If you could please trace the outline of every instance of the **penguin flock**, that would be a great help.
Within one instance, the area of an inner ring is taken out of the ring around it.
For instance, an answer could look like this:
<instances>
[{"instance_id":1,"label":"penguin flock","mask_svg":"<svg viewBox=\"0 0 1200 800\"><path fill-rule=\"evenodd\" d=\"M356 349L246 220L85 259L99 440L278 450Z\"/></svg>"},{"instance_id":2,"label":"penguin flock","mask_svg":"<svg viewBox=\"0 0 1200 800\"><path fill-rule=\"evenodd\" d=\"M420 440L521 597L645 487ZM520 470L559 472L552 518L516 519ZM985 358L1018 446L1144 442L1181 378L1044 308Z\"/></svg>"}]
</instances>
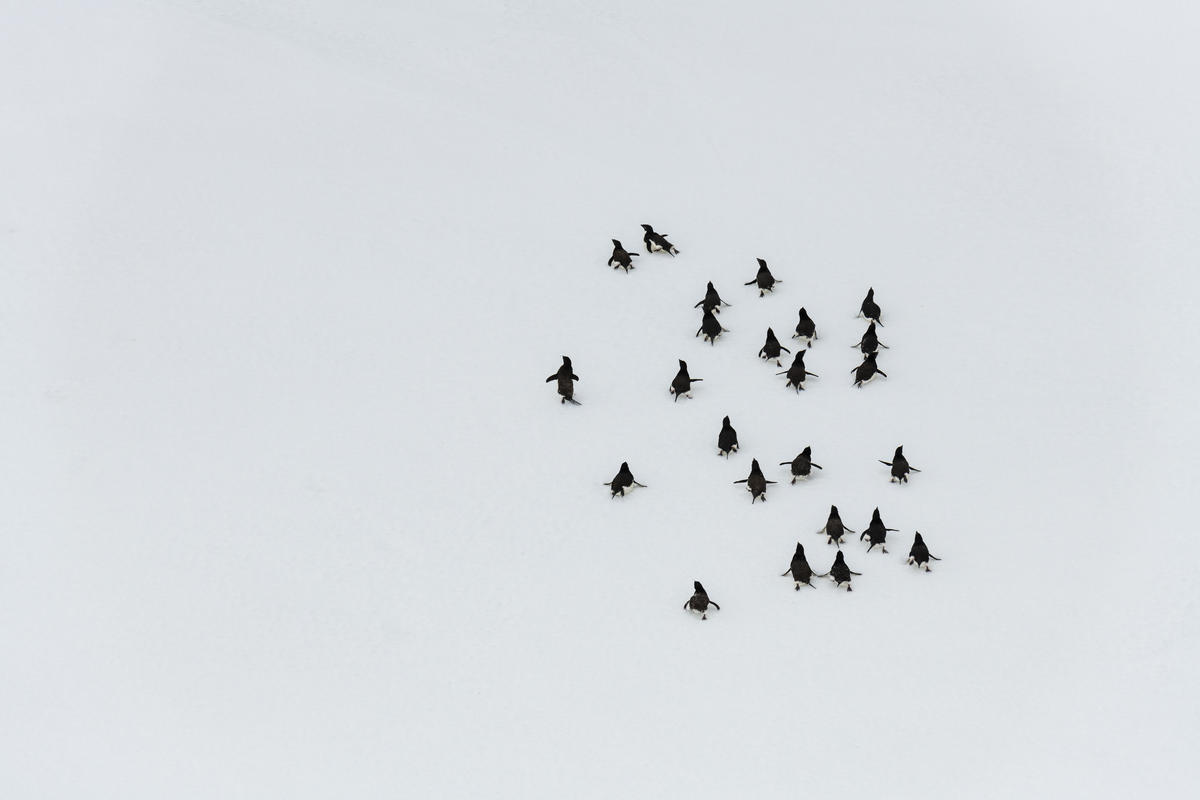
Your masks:
<instances>
[{"instance_id":1,"label":"penguin flock","mask_svg":"<svg viewBox=\"0 0 1200 800\"><path fill-rule=\"evenodd\" d=\"M836 546L834 561L826 572L818 573L809 565L803 544L798 541L789 566L782 576L791 576L796 592L803 586L814 588L813 578L830 578L836 588L852 591L852 578L862 574L851 569L841 548L848 534L857 533L843 523L837 505L832 505L824 526L815 533L826 537L826 544ZM757 358L783 368L783 353L790 355L792 364L775 375L785 377L784 386L798 393L805 390L806 379L821 377L807 369L804 356L819 338L816 324L806 308L801 306L792 340L796 342L796 352L782 344L770 326ZM857 343L850 346L862 354L862 362L851 370L853 387L861 388L879 377L889 377L878 365L880 350L891 349L879 340L877 327L883 327L882 309L875 299L874 287L869 288L856 315L869 324ZM695 335L714 347L721 335L729 332L718 319L722 309L732 307L709 280L704 297L692 307L701 311L701 321ZM868 553L876 549L887 554L887 534L900 531L886 526L877 506L867 526L858 534ZM577 380L570 357L563 355L561 367L545 381L556 383L561 404L583 405L573 397ZM749 474L733 484L743 484L753 503L766 502L768 487L778 482L767 478L756 458L752 458ZM814 462L810 445L793 458L777 464L788 469L791 484L807 480L824 467ZM656 232L650 224L641 224L646 254L668 254L673 258L681 253L665 233ZM908 484L910 474L922 472L907 461L902 446L897 446L890 460L877 459L889 469L891 483ZM667 390L676 403L680 397L693 398L693 385L704 380L691 376L686 361L678 359L678 369ZM627 462L623 462L613 479L605 483L614 499L646 486L635 479ZM770 295L782 281L775 277L764 259L757 258L758 269L754 278L744 284L757 290L760 298ZM930 573L930 560L942 560L931 554L919 530L915 535L905 563ZM739 450L738 438L729 416L724 416L717 438L717 454L727 459ZM684 609L706 620L709 609L720 609L697 580L692 595L684 604ZM608 267L629 273L640 254L626 250L615 237Z\"/></svg>"}]
</instances>

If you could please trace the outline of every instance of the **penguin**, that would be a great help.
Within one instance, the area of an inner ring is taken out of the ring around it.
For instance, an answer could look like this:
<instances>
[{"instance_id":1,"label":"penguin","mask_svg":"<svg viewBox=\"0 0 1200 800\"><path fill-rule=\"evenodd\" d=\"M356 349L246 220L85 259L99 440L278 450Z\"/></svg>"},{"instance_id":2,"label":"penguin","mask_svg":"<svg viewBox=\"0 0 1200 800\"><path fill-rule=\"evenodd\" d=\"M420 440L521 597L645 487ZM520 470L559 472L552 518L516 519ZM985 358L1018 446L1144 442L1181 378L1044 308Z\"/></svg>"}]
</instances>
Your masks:
<instances>
[{"instance_id":1,"label":"penguin","mask_svg":"<svg viewBox=\"0 0 1200 800\"><path fill-rule=\"evenodd\" d=\"M718 438L718 455L722 455L728 458L729 454L738 450L738 442L736 430L731 426L729 416L724 416L722 426Z\"/></svg>"},{"instance_id":2,"label":"penguin","mask_svg":"<svg viewBox=\"0 0 1200 800\"><path fill-rule=\"evenodd\" d=\"M831 576L838 588L845 584L847 592L852 591L851 582L851 576L861 576L861 573L851 571L845 561L843 552L839 550L836 555L834 563L831 567L830 571L818 577Z\"/></svg>"},{"instance_id":3,"label":"penguin","mask_svg":"<svg viewBox=\"0 0 1200 800\"><path fill-rule=\"evenodd\" d=\"M787 379L785 383L785 388L794 387L797 393L805 388L803 385L807 376L820 377L817 374L806 371L804 361L804 356L807 350L801 350L795 353L793 362L789 369L775 374L780 375L786 375Z\"/></svg>"},{"instance_id":4,"label":"penguin","mask_svg":"<svg viewBox=\"0 0 1200 800\"><path fill-rule=\"evenodd\" d=\"M840 517L838 509L836 505L831 505L831 509L829 515L826 525L816 533L828 536L827 544L832 543L837 545L840 551L840 546L844 541L844 535L848 533L856 532L845 526Z\"/></svg>"},{"instance_id":5,"label":"penguin","mask_svg":"<svg viewBox=\"0 0 1200 800\"><path fill-rule=\"evenodd\" d=\"M753 458L750 472L747 479L742 479L734 482L735 484L742 483L747 483L747 489L752 495L752 504L761 497L765 504L767 484L776 484L778 482L767 480L763 474L757 460Z\"/></svg>"},{"instance_id":6,"label":"penguin","mask_svg":"<svg viewBox=\"0 0 1200 800\"><path fill-rule=\"evenodd\" d=\"M711 281L707 283L706 296L693 307L696 308L702 306L705 312L711 311L719 315L721 307L729 307L732 305L722 300Z\"/></svg>"},{"instance_id":7,"label":"penguin","mask_svg":"<svg viewBox=\"0 0 1200 800\"><path fill-rule=\"evenodd\" d=\"M764 297L766 292L772 292L776 284L782 282L774 279L764 259L758 258L759 270L754 280L745 283L744 285L756 285L760 292L760 297Z\"/></svg>"},{"instance_id":8,"label":"penguin","mask_svg":"<svg viewBox=\"0 0 1200 800\"><path fill-rule=\"evenodd\" d=\"M919 568L923 568L925 572L930 572L929 559L938 560L942 560L931 554L928 549L920 533L916 531L914 542L912 546L906 564L915 565Z\"/></svg>"},{"instance_id":9,"label":"penguin","mask_svg":"<svg viewBox=\"0 0 1200 800\"><path fill-rule=\"evenodd\" d=\"M660 234L655 232L650 225L642 224L641 227L645 230L644 241L648 253L661 252L666 252L673 256L677 255L679 252L676 247L669 242L666 238L667 234Z\"/></svg>"},{"instance_id":10,"label":"penguin","mask_svg":"<svg viewBox=\"0 0 1200 800\"><path fill-rule=\"evenodd\" d=\"M852 348L859 348L864 355L877 352L878 348L891 349L886 345L882 344L879 340L875 330L876 322L872 321L858 343L852 346Z\"/></svg>"},{"instance_id":11,"label":"penguin","mask_svg":"<svg viewBox=\"0 0 1200 800\"><path fill-rule=\"evenodd\" d=\"M702 621L706 619L706 613L710 605L720 611L720 606L716 602L711 600L703 587L699 581L694 581L694 594L683 606L684 610L700 612Z\"/></svg>"},{"instance_id":12,"label":"penguin","mask_svg":"<svg viewBox=\"0 0 1200 800\"><path fill-rule=\"evenodd\" d=\"M802 478L806 480L811 476L811 468L824 469L818 464L811 462L811 446L806 446L802 452L791 461L780 462L780 465L790 465L792 477L791 483L794 485L797 479Z\"/></svg>"},{"instance_id":13,"label":"penguin","mask_svg":"<svg viewBox=\"0 0 1200 800\"><path fill-rule=\"evenodd\" d=\"M626 251L619 240L611 239L612 243L614 247L612 255L607 264L614 269L623 268L627 272L635 267L631 259L638 256L639 254Z\"/></svg>"},{"instance_id":14,"label":"penguin","mask_svg":"<svg viewBox=\"0 0 1200 800\"><path fill-rule=\"evenodd\" d=\"M875 546L879 544L883 553L887 553L885 541L887 532L895 532L899 529L894 529L886 528L881 519L879 510L877 507L873 513L872 519L867 529L864 530L860 536L860 541L869 537L870 543L867 553Z\"/></svg>"},{"instance_id":15,"label":"penguin","mask_svg":"<svg viewBox=\"0 0 1200 800\"><path fill-rule=\"evenodd\" d=\"M695 382L699 382L704 379L691 378L688 372L687 363L681 359L679 361L679 369L670 386L670 393L675 395L675 402L677 402L680 395L685 395L690 398L692 397L691 384Z\"/></svg>"},{"instance_id":16,"label":"penguin","mask_svg":"<svg viewBox=\"0 0 1200 800\"><path fill-rule=\"evenodd\" d=\"M723 328L712 311L704 311L701 325L694 336L700 336L703 332L703 341L707 341L715 345L715 339L728 330Z\"/></svg>"},{"instance_id":17,"label":"penguin","mask_svg":"<svg viewBox=\"0 0 1200 800\"><path fill-rule=\"evenodd\" d=\"M793 556L788 570L784 572L781 576L787 576L790 572L795 583L795 590L799 591L801 585L803 584L815 589L816 587L810 582L815 573L807 562L802 543L797 543L796 550Z\"/></svg>"},{"instance_id":18,"label":"penguin","mask_svg":"<svg viewBox=\"0 0 1200 800\"><path fill-rule=\"evenodd\" d=\"M879 460L880 463L891 467L891 475L890 482L898 482L902 484L908 482L908 472L920 472L920 470L910 466L906 458L903 454L903 446L897 446L892 462Z\"/></svg>"},{"instance_id":19,"label":"penguin","mask_svg":"<svg viewBox=\"0 0 1200 800\"><path fill-rule=\"evenodd\" d=\"M556 373L549 376L545 382L557 381L557 391L561 396L560 403L570 402L575 405L582 405L573 398L574 389L573 382L579 380L578 376L574 375L570 357L564 355L562 364Z\"/></svg>"},{"instance_id":20,"label":"penguin","mask_svg":"<svg viewBox=\"0 0 1200 800\"><path fill-rule=\"evenodd\" d=\"M647 488L645 485L641 484L634 479L627 462L622 462L621 466L617 473L611 481L603 484L611 487L611 495L614 499L617 495L623 496L628 493L633 491L634 487Z\"/></svg>"},{"instance_id":21,"label":"penguin","mask_svg":"<svg viewBox=\"0 0 1200 800\"><path fill-rule=\"evenodd\" d=\"M877 323L881 326L884 326L880 318L881 314L881 310L878 304L874 300L874 289L870 288L861 305L859 314L856 316L864 317Z\"/></svg>"},{"instance_id":22,"label":"penguin","mask_svg":"<svg viewBox=\"0 0 1200 800\"><path fill-rule=\"evenodd\" d=\"M799 311L799 320L792 338L797 339L802 339L806 347L810 345L812 341L818 338L815 327L815 323L808 315L806 308L802 307Z\"/></svg>"},{"instance_id":23,"label":"penguin","mask_svg":"<svg viewBox=\"0 0 1200 800\"><path fill-rule=\"evenodd\" d=\"M792 352L791 350L781 345L773 331L769 326L766 336L765 342L758 354L759 357L767 361L775 360L777 366L781 366L779 359L781 351Z\"/></svg>"},{"instance_id":24,"label":"penguin","mask_svg":"<svg viewBox=\"0 0 1200 800\"><path fill-rule=\"evenodd\" d=\"M862 364L851 371L854 373L854 386L859 387L872 381L876 375L881 375L888 378L888 374L879 369L877 363L877 352L865 354Z\"/></svg>"}]
</instances>

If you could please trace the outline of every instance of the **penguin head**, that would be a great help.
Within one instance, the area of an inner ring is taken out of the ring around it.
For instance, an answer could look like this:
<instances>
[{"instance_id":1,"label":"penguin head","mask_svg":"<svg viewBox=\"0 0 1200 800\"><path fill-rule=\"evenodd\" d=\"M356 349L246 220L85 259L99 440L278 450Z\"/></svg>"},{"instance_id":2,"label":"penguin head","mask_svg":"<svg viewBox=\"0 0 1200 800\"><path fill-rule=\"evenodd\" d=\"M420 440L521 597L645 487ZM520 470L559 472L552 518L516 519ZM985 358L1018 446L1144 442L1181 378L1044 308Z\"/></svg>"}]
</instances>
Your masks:
<instances>
[{"instance_id":1,"label":"penguin head","mask_svg":"<svg viewBox=\"0 0 1200 800\"><path fill-rule=\"evenodd\" d=\"M725 427L729 427L730 425L730 417L726 415L723 419L723 426Z\"/></svg>"},{"instance_id":2,"label":"penguin head","mask_svg":"<svg viewBox=\"0 0 1200 800\"><path fill-rule=\"evenodd\" d=\"M711 281L710 281L708 282L707 283L707 291L711 292L715 291L715 287Z\"/></svg>"},{"instance_id":3,"label":"penguin head","mask_svg":"<svg viewBox=\"0 0 1200 800\"><path fill-rule=\"evenodd\" d=\"M687 369L687 365L685 361L681 359L678 360L679 368L682 370L686 371Z\"/></svg>"},{"instance_id":4,"label":"penguin head","mask_svg":"<svg viewBox=\"0 0 1200 800\"><path fill-rule=\"evenodd\" d=\"M844 564L844 555L842 551L838 550L835 557L835 565L840 563Z\"/></svg>"},{"instance_id":5,"label":"penguin head","mask_svg":"<svg viewBox=\"0 0 1200 800\"><path fill-rule=\"evenodd\" d=\"M799 310L799 318L803 320L809 318L805 307L801 307Z\"/></svg>"},{"instance_id":6,"label":"penguin head","mask_svg":"<svg viewBox=\"0 0 1200 800\"><path fill-rule=\"evenodd\" d=\"M873 299L873 297L874 291L872 286L868 291L867 296L866 296L868 300Z\"/></svg>"},{"instance_id":7,"label":"penguin head","mask_svg":"<svg viewBox=\"0 0 1200 800\"><path fill-rule=\"evenodd\" d=\"M896 448L895 453L895 457L900 457L904 454L902 453L903 449L903 446L901 445Z\"/></svg>"},{"instance_id":8,"label":"penguin head","mask_svg":"<svg viewBox=\"0 0 1200 800\"><path fill-rule=\"evenodd\" d=\"M769 327L767 333L767 340L769 341L775 339L776 337L771 327Z\"/></svg>"},{"instance_id":9,"label":"penguin head","mask_svg":"<svg viewBox=\"0 0 1200 800\"><path fill-rule=\"evenodd\" d=\"M867 334L874 334L875 332L876 324L873 320L869 325L867 330Z\"/></svg>"},{"instance_id":10,"label":"penguin head","mask_svg":"<svg viewBox=\"0 0 1200 800\"><path fill-rule=\"evenodd\" d=\"M620 469L622 471L629 471L629 467L627 462L622 462Z\"/></svg>"},{"instance_id":11,"label":"penguin head","mask_svg":"<svg viewBox=\"0 0 1200 800\"><path fill-rule=\"evenodd\" d=\"M922 536L919 531L915 533L914 544L924 544Z\"/></svg>"},{"instance_id":12,"label":"penguin head","mask_svg":"<svg viewBox=\"0 0 1200 800\"><path fill-rule=\"evenodd\" d=\"M875 508L873 512L872 519L872 524L877 522L881 523L881 518L880 513L878 508Z\"/></svg>"},{"instance_id":13,"label":"penguin head","mask_svg":"<svg viewBox=\"0 0 1200 800\"><path fill-rule=\"evenodd\" d=\"M767 269L767 265L764 259L760 258L756 258L757 261L761 270Z\"/></svg>"},{"instance_id":14,"label":"penguin head","mask_svg":"<svg viewBox=\"0 0 1200 800\"><path fill-rule=\"evenodd\" d=\"M800 454L805 457L810 457L811 453L811 446L806 446Z\"/></svg>"},{"instance_id":15,"label":"penguin head","mask_svg":"<svg viewBox=\"0 0 1200 800\"><path fill-rule=\"evenodd\" d=\"M571 367L572 363L570 357L563 355L562 358L564 366Z\"/></svg>"},{"instance_id":16,"label":"penguin head","mask_svg":"<svg viewBox=\"0 0 1200 800\"><path fill-rule=\"evenodd\" d=\"M796 548L795 555L802 557L805 555L804 548L802 544L798 542Z\"/></svg>"},{"instance_id":17,"label":"penguin head","mask_svg":"<svg viewBox=\"0 0 1200 800\"><path fill-rule=\"evenodd\" d=\"M613 239L612 238L612 243L614 247L623 249L621 244L619 240Z\"/></svg>"},{"instance_id":18,"label":"penguin head","mask_svg":"<svg viewBox=\"0 0 1200 800\"><path fill-rule=\"evenodd\" d=\"M751 472L753 473L757 472L761 472L760 466L756 459L752 459Z\"/></svg>"},{"instance_id":19,"label":"penguin head","mask_svg":"<svg viewBox=\"0 0 1200 800\"><path fill-rule=\"evenodd\" d=\"M831 505L830 517L835 518L839 516L838 509L836 505Z\"/></svg>"},{"instance_id":20,"label":"penguin head","mask_svg":"<svg viewBox=\"0 0 1200 800\"><path fill-rule=\"evenodd\" d=\"M646 224L641 224L641 226L647 234L648 233L652 233L653 231L652 227L650 225Z\"/></svg>"},{"instance_id":21,"label":"penguin head","mask_svg":"<svg viewBox=\"0 0 1200 800\"><path fill-rule=\"evenodd\" d=\"M705 590L699 581L694 581L694 592L701 594L706 594Z\"/></svg>"}]
</instances>

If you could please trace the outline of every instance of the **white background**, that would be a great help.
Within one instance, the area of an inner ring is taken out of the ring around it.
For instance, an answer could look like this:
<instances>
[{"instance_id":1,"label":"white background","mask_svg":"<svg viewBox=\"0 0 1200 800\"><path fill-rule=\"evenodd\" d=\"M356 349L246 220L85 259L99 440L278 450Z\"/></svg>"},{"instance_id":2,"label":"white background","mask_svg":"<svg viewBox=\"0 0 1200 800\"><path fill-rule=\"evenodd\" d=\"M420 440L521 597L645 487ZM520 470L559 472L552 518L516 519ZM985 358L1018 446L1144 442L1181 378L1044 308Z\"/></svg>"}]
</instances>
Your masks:
<instances>
[{"instance_id":1,"label":"white background","mask_svg":"<svg viewBox=\"0 0 1200 800\"><path fill-rule=\"evenodd\" d=\"M1196 464L1197 116L1197 14L1189 3L659 3L121 1L9 3L0 28L0 788L4 798L453 797L1188 797L1197 783L1200 534L1187 511ZM888 556L848 543L855 592L794 590L782 573L798 540L823 572L834 553L817 534L832 502L858 531L877 505L896 534ZM808 391L796 396L754 356L770 324L787 346L801 304L819 324ZM871 285L884 309L884 380L852 390L860 299ZM773 480L806 444L825 469L806 485L774 485L764 506L733 484L757 457ZM643 255L630 275L604 267L614 236L634 250L643 221L671 234L680 256ZM731 303L716 347L693 338L706 280ZM572 355L581 407L563 407L544 378ZM704 623L680 610L698 578L723 608ZM899 443L922 473L900 488L879 464ZM916 529L943 560L927 575L902 563ZM647 489L614 501L603 486L624 459ZM704 382L676 405L665 391L681 357ZM783 283L765 300L745 286L763 256ZM730 414L743 448L727 462L714 454L723 415Z\"/></svg>"}]
</instances>

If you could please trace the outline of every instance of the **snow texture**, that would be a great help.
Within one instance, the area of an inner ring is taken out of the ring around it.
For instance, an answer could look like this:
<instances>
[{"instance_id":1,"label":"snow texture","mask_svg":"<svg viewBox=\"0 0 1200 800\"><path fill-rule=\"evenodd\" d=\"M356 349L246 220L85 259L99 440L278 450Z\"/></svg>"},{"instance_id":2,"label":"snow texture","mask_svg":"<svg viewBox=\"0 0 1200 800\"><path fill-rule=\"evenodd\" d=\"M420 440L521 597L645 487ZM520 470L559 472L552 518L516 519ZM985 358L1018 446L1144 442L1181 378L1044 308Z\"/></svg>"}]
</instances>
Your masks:
<instances>
[{"instance_id":1,"label":"snow texture","mask_svg":"<svg viewBox=\"0 0 1200 800\"><path fill-rule=\"evenodd\" d=\"M1199 203L1197 10L1187 3L781 3L120 0L10 4L0 28L0 390L2 437L0 553L0 795L7 798L264 798L1191 797L1197 783L1200 540L1187 513L1198 442L1194 309ZM854 593L794 588L783 573L799 540L819 573L836 553L817 533L832 503L857 532L878 506L891 533L887 556L849 536ZM787 347L802 304L819 326L799 395L755 355L770 325ZM883 379L854 390L859 303L871 285L883 310ZM715 346L694 337L707 280L728 300ZM561 404L546 376L571 355L580 407ZM808 444L823 470L793 486L783 465ZM722 607L704 621L681 610L696 579ZM624 460L647 488L613 500L604 486ZM940 560L929 575L903 563L916 529ZM677 404L666 391L680 357L703 382ZM776 484L754 505L741 484L754 457ZM899 487L882 464L900 443L919 473ZM668 233L681 254L645 254L640 224ZM606 267L613 237L641 254L629 274ZM715 453L723 415L737 428L741 449L726 460ZM763 299L749 286L759 257L782 283Z\"/></svg>"}]
</instances>

